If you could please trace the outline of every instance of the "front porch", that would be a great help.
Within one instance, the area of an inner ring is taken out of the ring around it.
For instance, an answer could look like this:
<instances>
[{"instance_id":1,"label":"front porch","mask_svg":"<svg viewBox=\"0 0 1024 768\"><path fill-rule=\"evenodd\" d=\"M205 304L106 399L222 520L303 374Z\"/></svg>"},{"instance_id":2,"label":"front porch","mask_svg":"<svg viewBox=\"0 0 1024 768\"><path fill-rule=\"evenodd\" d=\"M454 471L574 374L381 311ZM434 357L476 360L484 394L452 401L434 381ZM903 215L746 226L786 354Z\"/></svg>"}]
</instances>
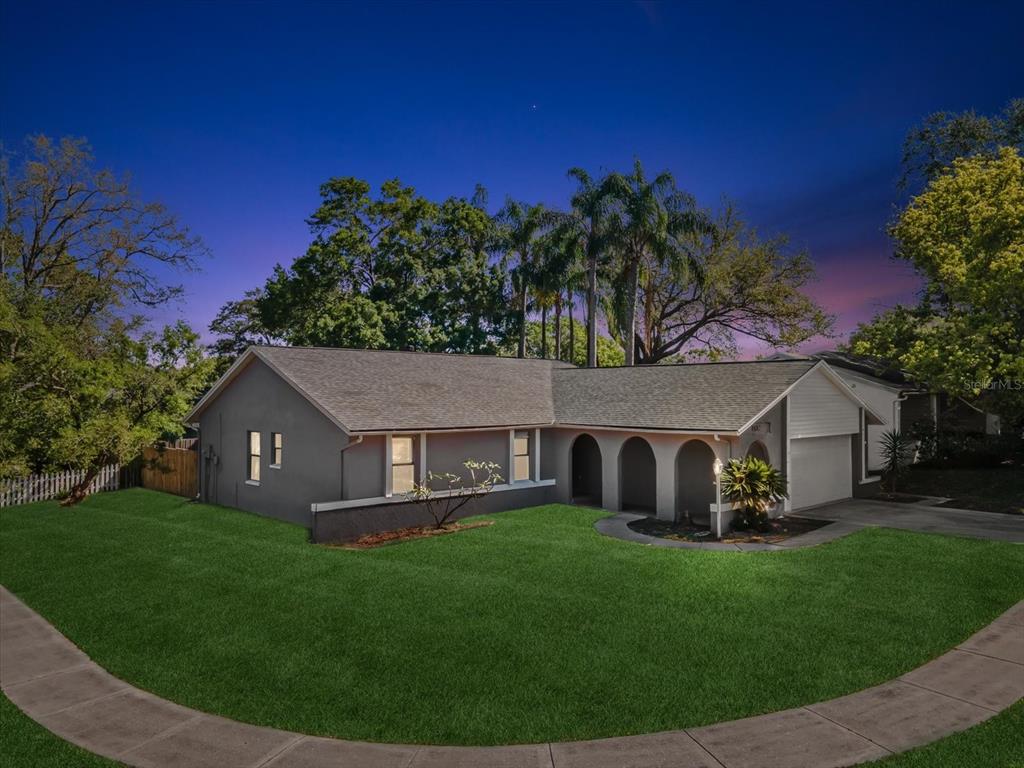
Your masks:
<instances>
[{"instance_id":1,"label":"front porch","mask_svg":"<svg viewBox=\"0 0 1024 768\"><path fill-rule=\"evenodd\" d=\"M727 529L733 516L732 505L724 501L721 511L721 530L716 530L719 518L716 514L716 486L713 466L717 457L722 463L751 454L784 467L783 443L778 426L773 430L771 422L766 421L756 433L726 436L721 434L636 432L606 429L554 429L550 449L555 477L570 479L558 484L556 494L559 501L651 516L667 522L684 521L713 529L716 535Z\"/></svg>"}]
</instances>

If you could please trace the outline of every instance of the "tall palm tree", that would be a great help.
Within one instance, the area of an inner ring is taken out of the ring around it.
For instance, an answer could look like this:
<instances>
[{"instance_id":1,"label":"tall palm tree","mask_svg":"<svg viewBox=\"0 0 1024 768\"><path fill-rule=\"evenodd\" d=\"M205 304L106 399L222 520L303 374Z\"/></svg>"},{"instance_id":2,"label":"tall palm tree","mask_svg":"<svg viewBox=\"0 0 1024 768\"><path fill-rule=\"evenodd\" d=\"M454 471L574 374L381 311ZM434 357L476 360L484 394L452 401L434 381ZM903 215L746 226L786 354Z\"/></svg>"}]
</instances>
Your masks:
<instances>
[{"instance_id":1,"label":"tall palm tree","mask_svg":"<svg viewBox=\"0 0 1024 768\"><path fill-rule=\"evenodd\" d=\"M574 167L568 171L569 177L577 181L578 187L571 199L572 211L570 216L579 237L579 242L586 264L586 304L587 345L586 366L597 367L598 272L601 262L605 258L609 243L609 230L608 223L610 208L613 201L610 191L610 176L596 181L582 168Z\"/></svg>"},{"instance_id":2,"label":"tall palm tree","mask_svg":"<svg viewBox=\"0 0 1024 768\"><path fill-rule=\"evenodd\" d=\"M517 356L523 359L526 355L526 327L530 293L538 278L542 234L552 221L552 214L541 204L529 204L515 201L510 198L498 214L506 254L515 257L515 266L510 270L519 320L519 336Z\"/></svg>"},{"instance_id":3,"label":"tall palm tree","mask_svg":"<svg viewBox=\"0 0 1024 768\"><path fill-rule=\"evenodd\" d=\"M620 325L620 336L627 366L636 365L637 335L637 299L642 271L678 257L680 249L679 236L700 230L707 218L697 209L694 198L678 189L674 177L666 170L649 181L638 158L630 175L613 174L608 181L609 191L617 203L609 227L615 251L618 256L615 305Z\"/></svg>"},{"instance_id":4,"label":"tall palm tree","mask_svg":"<svg viewBox=\"0 0 1024 768\"><path fill-rule=\"evenodd\" d=\"M547 311L553 307L555 313L555 357L561 360L562 344L562 334L561 319L563 304L563 296L574 264L578 262L580 246L578 231L570 217L563 214L555 214L553 220L554 226L545 234L538 249L539 258L536 273L536 284L537 302L542 312L541 345L542 357L547 357Z\"/></svg>"}]
</instances>

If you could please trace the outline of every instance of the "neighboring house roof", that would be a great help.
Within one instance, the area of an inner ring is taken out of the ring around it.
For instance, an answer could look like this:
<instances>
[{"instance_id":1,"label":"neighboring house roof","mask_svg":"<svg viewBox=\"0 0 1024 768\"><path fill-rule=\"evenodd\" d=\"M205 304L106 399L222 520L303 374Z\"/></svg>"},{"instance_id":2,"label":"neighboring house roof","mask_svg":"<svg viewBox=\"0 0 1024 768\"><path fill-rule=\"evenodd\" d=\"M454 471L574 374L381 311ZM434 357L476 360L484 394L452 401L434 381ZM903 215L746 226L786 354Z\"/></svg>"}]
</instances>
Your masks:
<instances>
[{"instance_id":1,"label":"neighboring house roof","mask_svg":"<svg viewBox=\"0 0 1024 768\"><path fill-rule=\"evenodd\" d=\"M799 360L665 365L634 367L559 370L553 375L557 423L583 426L714 432L738 432L777 402L788 390L818 363L813 360Z\"/></svg>"},{"instance_id":2,"label":"neighboring house roof","mask_svg":"<svg viewBox=\"0 0 1024 768\"><path fill-rule=\"evenodd\" d=\"M507 358L478 355L459 355L334 348L251 346L196 406L186 419L193 422L219 392L254 357L265 362L346 432L405 431L536 425L552 424L554 418L550 370L571 365L549 360Z\"/></svg>"},{"instance_id":3,"label":"neighboring house roof","mask_svg":"<svg viewBox=\"0 0 1024 768\"><path fill-rule=\"evenodd\" d=\"M887 386L907 390L919 388L906 373L902 371L891 362L881 358L835 350L826 350L808 355L804 355L797 353L777 352L767 358L769 360L823 360L833 367L847 370L878 380Z\"/></svg>"},{"instance_id":4,"label":"neighboring house roof","mask_svg":"<svg viewBox=\"0 0 1024 768\"><path fill-rule=\"evenodd\" d=\"M248 348L185 418L192 424L225 387L253 361L260 359L345 432L426 431L550 425L554 424L646 430L739 433L759 419L811 371L819 367L845 395L867 409L870 419L878 418L826 364L812 359L581 369L558 361L480 356L326 348L261 346Z\"/></svg>"}]
</instances>

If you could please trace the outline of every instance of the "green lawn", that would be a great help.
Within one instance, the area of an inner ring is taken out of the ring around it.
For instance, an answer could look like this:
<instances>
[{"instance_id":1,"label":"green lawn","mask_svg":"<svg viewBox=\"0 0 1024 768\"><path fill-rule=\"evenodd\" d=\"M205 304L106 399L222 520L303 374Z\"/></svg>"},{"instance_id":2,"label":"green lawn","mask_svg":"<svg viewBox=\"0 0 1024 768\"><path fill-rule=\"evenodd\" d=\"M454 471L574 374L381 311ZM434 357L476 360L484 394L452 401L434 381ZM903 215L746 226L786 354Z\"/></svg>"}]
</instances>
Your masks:
<instances>
[{"instance_id":1,"label":"green lawn","mask_svg":"<svg viewBox=\"0 0 1024 768\"><path fill-rule=\"evenodd\" d=\"M1024 570L1024 546L870 529L821 547L793 552L747 554L655 549L602 537L591 528L600 511L554 505L497 515L495 526L365 552L309 546L302 528L142 490L97 495L73 511L49 502L0 511L0 580L113 673L143 688L197 709L300 732L382 741L484 744L589 738L694 726L810 703L886 681L946 651L1024 596L1020 580L1009 577Z\"/></svg>"},{"instance_id":2,"label":"green lawn","mask_svg":"<svg viewBox=\"0 0 1024 768\"><path fill-rule=\"evenodd\" d=\"M900 480L899 490L908 493L948 497L953 499L947 506L976 510L1020 514L1024 514L1024 467L1005 467L982 469L941 469L912 467Z\"/></svg>"}]
</instances>

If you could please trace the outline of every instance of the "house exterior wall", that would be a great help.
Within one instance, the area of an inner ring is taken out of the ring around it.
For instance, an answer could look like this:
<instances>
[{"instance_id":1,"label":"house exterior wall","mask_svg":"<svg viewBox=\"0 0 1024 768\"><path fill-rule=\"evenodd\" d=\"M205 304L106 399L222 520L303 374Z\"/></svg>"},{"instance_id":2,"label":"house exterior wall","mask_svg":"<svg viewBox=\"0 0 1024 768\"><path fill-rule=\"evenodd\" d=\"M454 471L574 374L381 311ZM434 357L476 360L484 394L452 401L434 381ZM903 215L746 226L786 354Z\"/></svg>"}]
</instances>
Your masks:
<instances>
[{"instance_id":1,"label":"house exterior wall","mask_svg":"<svg viewBox=\"0 0 1024 768\"><path fill-rule=\"evenodd\" d=\"M784 469L784 434L785 430L784 401L780 401L759 421L733 441L731 458L741 458L746 456L753 442L761 442L767 450L769 463L778 468Z\"/></svg>"},{"instance_id":2,"label":"house exterior wall","mask_svg":"<svg viewBox=\"0 0 1024 768\"><path fill-rule=\"evenodd\" d=\"M254 359L200 416L200 495L203 501L234 507L308 526L311 521L310 504L320 499L337 497L341 489L340 451L347 441L345 434L261 361ZM247 431L259 431L261 439L260 482L258 486L247 483ZM279 432L284 436L281 469L271 469L271 432Z\"/></svg>"},{"instance_id":3,"label":"house exterior wall","mask_svg":"<svg viewBox=\"0 0 1024 768\"><path fill-rule=\"evenodd\" d=\"M881 441L883 434L893 428L894 407L898 415L902 403L897 403L901 390L883 384L842 368L834 369L864 402L880 416L884 418L885 423L880 425L866 425L867 471L878 471L882 469Z\"/></svg>"},{"instance_id":4,"label":"house exterior wall","mask_svg":"<svg viewBox=\"0 0 1024 768\"><path fill-rule=\"evenodd\" d=\"M464 482L469 482L469 473L463 465L466 460L493 462L499 465L498 473L508 482L512 479L509 467L509 431L505 429L492 431L445 433L431 433L426 437L427 451L427 469L437 474L450 473L463 477ZM533 456L532 429L530 433L531 439L530 452Z\"/></svg>"},{"instance_id":5,"label":"house exterior wall","mask_svg":"<svg viewBox=\"0 0 1024 768\"><path fill-rule=\"evenodd\" d=\"M712 434L700 435L566 427L551 429L553 472L558 479L553 496L555 500L565 503L571 502L571 455L573 442L580 434L587 434L594 438L601 452L602 507L615 511L622 510L623 486L631 479L621 477L620 454L623 446L631 437L642 437L650 446L654 455L656 486L656 514L659 519L674 521L677 515L677 484L676 459L681 446L689 440L700 440L706 443L718 458L725 462L731 457L731 443L724 437L716 441Z\"/></svg>"},{"instance_id":6,"label":"house exterior wall","mask_svg":"<svg viewBox=\"0 0 1024 768\"><path fill-rule=\"evenodd\" d=\"M847 435L859 432L859 407L845 395L820 371L815 370L802 379L789 395L790 406L789 425L791 439L837 435Z\"/></svg>"}]
</instances>

